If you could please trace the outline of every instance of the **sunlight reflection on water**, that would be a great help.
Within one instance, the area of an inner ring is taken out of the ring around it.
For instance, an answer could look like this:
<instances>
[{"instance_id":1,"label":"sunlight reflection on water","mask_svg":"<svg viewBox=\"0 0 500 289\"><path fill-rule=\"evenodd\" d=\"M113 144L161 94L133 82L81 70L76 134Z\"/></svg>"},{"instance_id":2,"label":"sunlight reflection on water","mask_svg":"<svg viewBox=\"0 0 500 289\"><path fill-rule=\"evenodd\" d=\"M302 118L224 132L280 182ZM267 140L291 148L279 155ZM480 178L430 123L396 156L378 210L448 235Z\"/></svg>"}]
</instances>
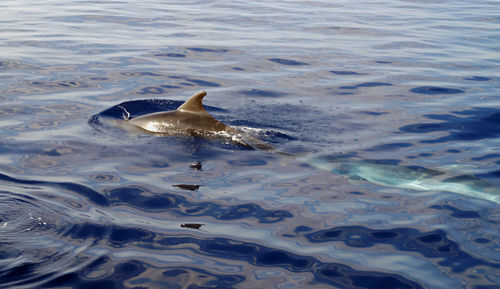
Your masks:
<instances>
[{"instance_id":1,"label":"sunlight reflection on water","mask_svg":"<svg viewBox=\"0 0 500 289\"><path fill-rule=\"evenodd\" d=\"M0 287L123 287L284 288L394 288L489 288L499 282L498 204L452 191L451 183L483 185L491 195L500 194L498 141L499 133L497 46L498 19L492 2L442 1L321 1L243 2L197 1L170 3L159 1L50 1L38 2L26 0L0 2L0 101L0 212ZM123 117L122 105L134 116L176 108L194 92L208 90L204 103L208 112L223 123L239 128L276 148L299 158L251 150L227 141L208 140L187 136L161 137L123 130L114 123ZM320 170L304 161L313 153L327 159L369 165L380 172L398 170L401 177L381 183L348 169ZM416 178L423 173L435 172L450 189L417 191L397 184L403 178Z\"/></svg>"}]
</instances>

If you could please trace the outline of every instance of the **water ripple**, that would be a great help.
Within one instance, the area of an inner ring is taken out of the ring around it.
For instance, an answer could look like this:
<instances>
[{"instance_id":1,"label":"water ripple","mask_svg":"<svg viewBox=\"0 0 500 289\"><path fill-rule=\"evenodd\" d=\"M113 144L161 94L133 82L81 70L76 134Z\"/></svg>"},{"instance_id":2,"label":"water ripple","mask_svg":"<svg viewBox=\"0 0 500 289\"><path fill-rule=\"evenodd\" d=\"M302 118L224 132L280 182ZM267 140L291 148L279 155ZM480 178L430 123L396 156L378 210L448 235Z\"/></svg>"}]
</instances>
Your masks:
<instances>
[{"instance_id":1,"label":"water ripple","mask_svg":"<svg viewBox=\"0 0 500 289\"><path fill-rule=\"evenodd\" d=\"M497 199L500 184L498 42L498 5L492 1L398 1L261 1L68 1L0 1L0 83L0 288L331 288L354 289L395 288L475 289L498 288L500 224ZM130 117L175 109L198 90L208 90L205 108L217 119L276 148L270 153L237 146L227 139L149 135L123 129L116 123L130 112ZM310 161L309 156L327 156L323 167Z\"/></svg>"},{"instance_id":2,"label":"water ripple","mask_svg":"<svg viewBox=\"0 0 500 289\"><path fill-rule=\"evenodd\" d=\"M460 111L454 111L453 114L435 114L425 115L426 118L439 121L440 122L421 123L413 124L401 127L400 130L411 133L447 132L447 136L421 141L428 143L439 143L451 141L472 141L493 138L498 138L500 135L500 110L492 108L474 108Z\"/></svg>"}]
</instances>

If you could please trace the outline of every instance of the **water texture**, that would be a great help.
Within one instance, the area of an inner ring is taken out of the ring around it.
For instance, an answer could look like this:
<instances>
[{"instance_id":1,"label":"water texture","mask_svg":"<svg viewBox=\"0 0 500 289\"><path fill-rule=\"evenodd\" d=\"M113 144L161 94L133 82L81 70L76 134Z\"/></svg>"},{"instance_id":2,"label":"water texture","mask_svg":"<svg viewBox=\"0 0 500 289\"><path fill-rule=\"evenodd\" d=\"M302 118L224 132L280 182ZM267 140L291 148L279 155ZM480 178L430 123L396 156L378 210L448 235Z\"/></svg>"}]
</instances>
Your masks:
<instances>
[{"instance_id":1,"label":"water texture","mask_svg":"<svg viewBox=\"0 0 500 289\"><path fill-rule=\"evenodd\" d=\"M177 1L6 1L0 3L0 288L327 288L360 289L390 288L483 289L500 288L500 96L499 60L500 20L497 1L341 1ZM190 95L206 89L205 107L212 116L276 148L272 151L253 150L229 139L152 135L119 126L123 118L178 108Z\"/></svg>"}]
</instances>

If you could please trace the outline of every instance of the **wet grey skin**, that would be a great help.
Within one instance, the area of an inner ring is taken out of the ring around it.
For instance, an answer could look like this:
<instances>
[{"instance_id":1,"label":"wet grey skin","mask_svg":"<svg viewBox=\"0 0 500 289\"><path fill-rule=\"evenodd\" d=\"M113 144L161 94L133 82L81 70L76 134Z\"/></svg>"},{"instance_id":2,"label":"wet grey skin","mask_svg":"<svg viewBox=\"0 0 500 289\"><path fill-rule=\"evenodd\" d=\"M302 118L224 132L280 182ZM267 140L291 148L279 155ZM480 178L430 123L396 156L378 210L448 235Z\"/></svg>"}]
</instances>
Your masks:
<instances>
[{"instance_id":1,"label":"wet grey skin","mask_svg":"<svg viewBox=\"0 0 500 289\"><path fill-rule=\"evenodd\" d=\"M237 129L226 125L212 117L203 107L202 101L207 92L201 91L192 96L176 110L163 112L159 112L148 114L131 119L126 122L144 131L155 134L164 135L187 134L199 137L216 138L229 138L241 145L261 150L274 150L274 147L261 141L254 137L241 132Z\"/></svg>"}]
</instances>

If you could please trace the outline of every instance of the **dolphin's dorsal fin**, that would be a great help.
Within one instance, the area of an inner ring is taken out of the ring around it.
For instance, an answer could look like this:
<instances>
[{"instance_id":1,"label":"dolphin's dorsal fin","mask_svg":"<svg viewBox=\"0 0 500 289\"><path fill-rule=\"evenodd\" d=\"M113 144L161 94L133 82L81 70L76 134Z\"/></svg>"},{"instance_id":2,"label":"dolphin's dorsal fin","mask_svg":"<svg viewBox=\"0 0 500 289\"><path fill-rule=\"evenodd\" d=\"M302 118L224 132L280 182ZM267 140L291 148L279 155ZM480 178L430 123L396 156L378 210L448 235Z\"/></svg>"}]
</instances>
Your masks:
<instances>
[{"instance_id":1,"label":"dolphin's dorsal fin","mask_svg":"<svg viewBox=\"0 0 500 289\"><path fill-rule=\"evenodd\" d=\"M208 93L205 91L200 91L192 96L176 110L182 111L186 111L195 113L199 113L208 114L205 110L202 104L203 97Z\"/></svg>"}]
</instances>

